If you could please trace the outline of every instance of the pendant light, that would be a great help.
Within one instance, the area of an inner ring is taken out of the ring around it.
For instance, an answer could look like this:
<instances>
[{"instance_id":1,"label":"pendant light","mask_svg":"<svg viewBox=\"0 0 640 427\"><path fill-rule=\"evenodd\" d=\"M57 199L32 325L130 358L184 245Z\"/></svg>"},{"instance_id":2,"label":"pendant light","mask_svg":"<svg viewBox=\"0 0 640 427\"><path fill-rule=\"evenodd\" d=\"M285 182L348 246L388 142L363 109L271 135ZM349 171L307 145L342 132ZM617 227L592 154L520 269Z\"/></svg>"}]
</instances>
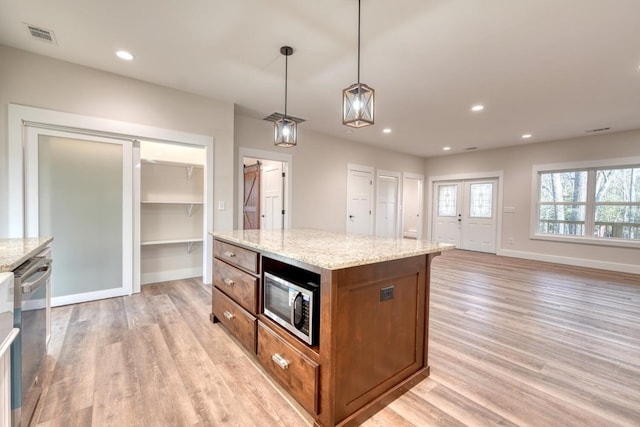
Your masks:
<instances>
[{"instance_id":1,"label":"pendant light","mask_svg":"<svg viewBox=\"0 0 640 427\"><path fill-rule=\"evenodd\" d=\"M374 89L360 82L360 8L360 0L358 0L358 41L357 74L357 81L358 82L343 90L343 124L352 127L358 128L374 124Z\"/></svg>"},{"instance_id":2,"label":"pendant light","mask_svg":"<svg viewBox=\"0 0 640 427\"><path fill-rule=\"evenodd\" d=\"M274 123L275 138L274 143L276 146L285 147L292 147L297 145L297 122L287 117L287 91L288 69L288 57L293 54L293 48L289 46L282 46L280 49L281 54L285 56L285 97L284 116Z\"/></svg>"}]
</instances>

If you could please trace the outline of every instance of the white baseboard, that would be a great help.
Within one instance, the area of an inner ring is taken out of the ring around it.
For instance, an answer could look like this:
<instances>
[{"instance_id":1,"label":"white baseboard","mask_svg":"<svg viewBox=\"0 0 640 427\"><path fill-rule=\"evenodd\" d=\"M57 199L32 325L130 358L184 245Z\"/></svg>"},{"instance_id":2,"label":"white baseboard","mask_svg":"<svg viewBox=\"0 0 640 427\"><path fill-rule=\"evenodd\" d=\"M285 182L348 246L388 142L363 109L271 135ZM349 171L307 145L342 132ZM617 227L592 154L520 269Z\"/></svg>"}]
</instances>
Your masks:
<instances>
[{"instance_id":1,"label":"white baseboard","mask_svg":"<svg viewBox=\"0 0 640 427\"><path fill-rule=\"evenodd\" d=\"M583 267L599 269L635 274L640 274L640 265L627 264L604 261L553 255L519 251L500 249L496 255L540 261Z\"/></svg>"},{"instance_id":2,"label":"white baseboard","mask_svg":"<svg viewBox=\"0 0 640 427\"><path fill-rule=\"evenodd\" d=\"M141 275L141 284L143 285L167 281L178 280L196 277L203 277L203 272L202 267L194 267L192 268L188 268L155 272L143 273Z\"/></svg>"},{"instance_id":3,"label":"white baseboard","mask_svg":"<svg viewBox=\"0 0 640 427\"><path fill-rule=\"evenodd\" d=\"M74 304L84 302L110 298L128 295L130 295L130 290L126 290L123 288L116 288L114 289L110 289L77 294L67 296L51 297L51 304L52 307Z\"/></svg>"}]
</instances>

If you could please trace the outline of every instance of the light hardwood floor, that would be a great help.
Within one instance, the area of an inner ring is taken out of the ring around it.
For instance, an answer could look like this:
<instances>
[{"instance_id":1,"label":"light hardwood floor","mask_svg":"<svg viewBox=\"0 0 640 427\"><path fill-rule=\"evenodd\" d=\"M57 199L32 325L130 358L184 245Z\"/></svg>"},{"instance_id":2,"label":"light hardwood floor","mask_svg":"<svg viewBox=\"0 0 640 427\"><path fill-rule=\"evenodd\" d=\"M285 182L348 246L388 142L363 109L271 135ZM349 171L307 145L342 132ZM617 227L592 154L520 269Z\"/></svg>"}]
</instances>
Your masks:
<instances>
[{"instance_id":1,"label":"light hardwood floor","mask_svg":"<svg viewBox=\"0 0 640 427\"><path fill-rule=\"evenodd\" d=\"M435 259L432 266L431 314L429 356L432 375L365 422L364 426L640 426L640 276L576 268L453 250ZM194 279L144 286L142 294L53 309L53 330L43 394L34 417L35 426L300 426L309 422L220 327L209 322L211 288Z\"/></svg>"}]
</instances>

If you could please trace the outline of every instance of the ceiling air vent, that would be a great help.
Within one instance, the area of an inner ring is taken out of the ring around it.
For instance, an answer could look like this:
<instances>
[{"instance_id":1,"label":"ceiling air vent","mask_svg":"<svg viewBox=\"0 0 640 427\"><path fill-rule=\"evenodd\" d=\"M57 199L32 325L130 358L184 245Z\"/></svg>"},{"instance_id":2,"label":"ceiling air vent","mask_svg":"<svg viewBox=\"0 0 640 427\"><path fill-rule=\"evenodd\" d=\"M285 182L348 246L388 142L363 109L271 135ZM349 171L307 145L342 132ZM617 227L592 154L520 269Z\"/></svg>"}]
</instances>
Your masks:
<instances>
[{"instance_id":1,"label":"ceiling air vent","mask_svg":"<svg viewBox=\"0 0 640 427\"><path fill-rule=\"evenodd\" d=\"M602 127L604 128L600 128L588 130L584 131L587 133L597 133L609 131L612 128L608 127Z\"/></svg>"},{"instance_id":2,"label":"ceiling air vent","mask_svg":"<svg viewBox=\"0 0 640 427\"><path fill-rule=\"evenodd\" d=\"M274 122L284 117L284 114L276 112L275 112L270 115L264 118L264 120ZM297 123L301 123L306 121L306 119L304 119L289 115L287 115L287 118L296 122Z\"/></svg>"},{"instance_id":3,"label":"ceiling air vent","mask_svg":"<svg viewBox=\"0 0 640 427\"><path fill-rule=\"evenodd\" d=\"M476 147L468 147L464 149L467 151L475 150L478 148Z\"/></svg>"},{"instance_id":4,"label":"ceiling air vent","mask_svg":"<svg viewBox=\"0 0 640 427\"><path fill-rule=\"evenodd\" d=\"M57 45L55 34L50 30L44 28L29 24L25 24L26 27L31 37L40 41L49 43Z\"/></svg>"}]
</instances>

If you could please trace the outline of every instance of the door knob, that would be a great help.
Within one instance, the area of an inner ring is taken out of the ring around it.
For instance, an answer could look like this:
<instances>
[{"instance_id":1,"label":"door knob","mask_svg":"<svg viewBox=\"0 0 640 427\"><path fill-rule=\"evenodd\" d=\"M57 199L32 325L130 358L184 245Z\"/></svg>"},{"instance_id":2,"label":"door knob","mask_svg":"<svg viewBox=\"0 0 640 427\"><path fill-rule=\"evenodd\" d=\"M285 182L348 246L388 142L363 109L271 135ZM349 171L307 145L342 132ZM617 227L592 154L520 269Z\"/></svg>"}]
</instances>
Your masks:
<instances>
[{"instance_id":1,"label":"door knob","mask_svg":"<svg viewBox=\"0 0 640 427\"><path fill-rule=\"evenodd\" d=\"M349 215L349 219L352 219L356 217L353 215Z\"/></svg>"}]
</instances>

